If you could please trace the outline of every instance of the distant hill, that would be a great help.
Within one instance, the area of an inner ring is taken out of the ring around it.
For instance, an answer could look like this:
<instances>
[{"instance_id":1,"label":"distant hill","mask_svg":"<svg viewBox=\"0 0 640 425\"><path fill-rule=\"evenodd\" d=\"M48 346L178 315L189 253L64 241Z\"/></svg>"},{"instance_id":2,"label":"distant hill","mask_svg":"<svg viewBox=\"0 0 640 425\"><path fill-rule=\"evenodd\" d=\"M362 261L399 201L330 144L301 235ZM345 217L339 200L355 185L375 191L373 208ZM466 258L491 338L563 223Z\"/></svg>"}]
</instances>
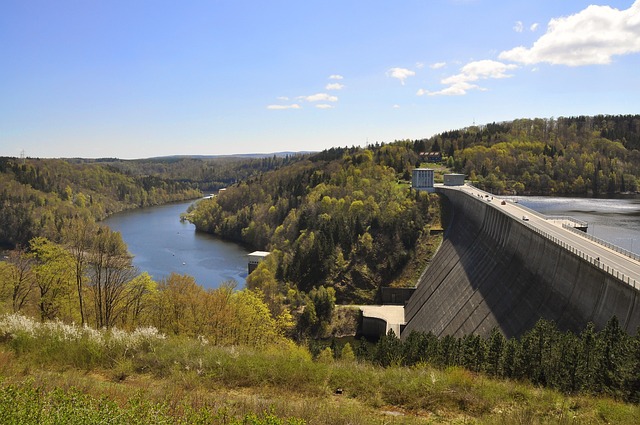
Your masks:
<instances>
[{"instance_id":1,"label":"distant hill","mask_svg":"<svg viewBox=\"0 0 640 425\"><path fill-rule=\"evenodd\" d=\"M35 236L44 236L57 241L62 224L75 217L90 217L98 221L118 211L180 200L197 198L202 195L196 184L166 176L137 175L121 170L107 163L99 162L88 163L58 159L34 159L0 158L0 245L12 247L17 245L26 246L29 240Z\"/></svg>"},{"instance_id":2,"label":"distant hill","mask_svg":"<svg viewBox=\"0 0 640 425\"><path fill-rule=\"evenodd\" d=\"M145 158L148 160L164 160L187 159L199 159L204 160L209 159L232 158L241 158L258 159L272 157L282 158L286 157L306 155L316 153L316 151L300 151L296 152L292 151L282 151L284 152L262 153L230 154L228 155L176 155Z\"/></svg>"}]
</instances>

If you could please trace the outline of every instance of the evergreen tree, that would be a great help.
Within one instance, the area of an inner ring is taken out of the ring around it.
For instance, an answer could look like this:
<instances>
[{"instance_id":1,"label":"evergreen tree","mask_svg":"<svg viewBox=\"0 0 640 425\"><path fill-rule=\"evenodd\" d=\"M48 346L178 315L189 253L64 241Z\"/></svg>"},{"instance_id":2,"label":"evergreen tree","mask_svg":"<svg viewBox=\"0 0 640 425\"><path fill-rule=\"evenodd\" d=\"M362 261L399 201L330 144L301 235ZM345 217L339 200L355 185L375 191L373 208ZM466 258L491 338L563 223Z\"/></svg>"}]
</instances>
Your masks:
<instances>
[{"instance_id":1,"label":"evergreen tree","mask_svg":"<svg viewBox=\"0 0 640 425\"><path fill-rule=\"evenodd\" d=\"M625 357L628 349L627 336L624 331L620 328L617 317L613 316L607 323L604 329L598 335L598 356L599 364L596 370L596 391L603 392L615 396L620 395L620 391L624 378Z\"/></svg>"},{"instance_id":2,"label":"evergreen tree","mask_svg":"<svg viewBox=\"0 0 640 425\"><path fill-rule=\"evenodd\" d=\"M391 328L387 334L381 337L376 345L376 362L384 367L400 365L402 362L402 343Z\"/></svg>"},{"instance_id":3,"label":"evergreen tree","mask_svg":"<svg viewBox=\"0 0 640 425\"><path fill-rule=\"evenodd\" d=\"M503 367L505 352L506 340L503 334L498 328L494 328L489 337L489 345L487 359L487 371L490 376L502 376L503 372Z\"/></svg>"}]
</instances>

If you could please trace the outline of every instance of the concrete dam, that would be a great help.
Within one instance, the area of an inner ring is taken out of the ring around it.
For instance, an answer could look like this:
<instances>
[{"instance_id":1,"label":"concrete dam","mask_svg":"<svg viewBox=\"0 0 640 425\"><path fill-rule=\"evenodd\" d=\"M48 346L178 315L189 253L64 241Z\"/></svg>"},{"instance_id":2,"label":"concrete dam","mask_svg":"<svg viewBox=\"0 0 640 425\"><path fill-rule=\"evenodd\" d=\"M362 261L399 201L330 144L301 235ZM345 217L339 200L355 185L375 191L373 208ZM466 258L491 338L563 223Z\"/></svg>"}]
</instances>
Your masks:
<instances>
[{"instance_id":1,"label":"concrete dam","mask_svg":"<svg viewBox=\"0 0 640 425\"><path fill-rule=\"evenodd\" d=\"M588 239L586 234L527 210L512 202L492 197L470 186L460 187L437 186L436 191L446 196L452 205L452 219L441 246L419 281L414 292L405 305L405 325L401 335L405 337L412 331L433 332L436 336L476 334L487 336L495 326L507 337L519 336L533 327L540 318L554 321L560 329L580 332L589 321L601 330L612 316L616 315L622 328L634 335L640 326L640 263L637 256L624 255L612 249Z\"/></svg>"}]
</instances>

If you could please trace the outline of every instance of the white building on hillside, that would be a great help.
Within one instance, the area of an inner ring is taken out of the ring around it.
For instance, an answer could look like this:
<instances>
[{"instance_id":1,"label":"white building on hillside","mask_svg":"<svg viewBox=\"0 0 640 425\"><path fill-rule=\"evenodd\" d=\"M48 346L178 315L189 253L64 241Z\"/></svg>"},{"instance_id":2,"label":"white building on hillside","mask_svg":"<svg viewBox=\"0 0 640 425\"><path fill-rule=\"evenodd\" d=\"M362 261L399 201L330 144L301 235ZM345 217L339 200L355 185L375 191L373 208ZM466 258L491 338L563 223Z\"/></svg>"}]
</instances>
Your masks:
<instances>
[{"instance_id":1,"label":"white building on hillside","mask_svg":"<svg viewBox=\"0 0 640 425\"><path fill-rule=\"evenodd\" d=\"M255 251L249 254L248 255L248 272L249 274L257 268L258 264L262 261L269 255L270 255L270 252L262 251Z\"/></svg>"},{"instance_id":2,"label":"white building on hillside","mask_svg":"<svg viewBox=\"0 0 640 425\"><path fill-rule=\"evenodd\" d=\"M417 190L434 191L434 170L427 168L417 168L413 170L412 177L412 187Z\"/></svg>"}]
</instances>

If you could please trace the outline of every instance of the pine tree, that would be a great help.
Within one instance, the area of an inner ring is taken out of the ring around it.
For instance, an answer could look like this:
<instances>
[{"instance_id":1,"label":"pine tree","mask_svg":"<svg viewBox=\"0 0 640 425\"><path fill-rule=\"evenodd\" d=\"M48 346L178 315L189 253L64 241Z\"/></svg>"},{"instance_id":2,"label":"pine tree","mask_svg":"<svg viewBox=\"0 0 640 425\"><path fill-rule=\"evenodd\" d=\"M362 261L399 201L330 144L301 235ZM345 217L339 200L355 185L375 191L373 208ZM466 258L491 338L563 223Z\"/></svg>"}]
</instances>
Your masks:
<instances>
[{"instance_id":1,"label":"pine tree","mask_svg":"<svg viewBox=\"0 0 640 425\"><path fill-rule=\"evenodd\" d=\"M502 371L504 359L506 342L505 338L498 328L494 328L491 333L489 339L489 344L487 362L487 372L492 376L502 376Z\"/></svg>"},{"instance_id":2,"label":"pine tree","mask_svg":"<svg viewBox=\"0 0 640 425\"><path fill-rule=\"evenodd\" d=\"M598 334L598 348L599 366L597 370L597 378L596 385L598 392L603 392L613 396L620 395L620 391L624 380L624 361L628 345L627 342L628 337L620 327L617 317L613 316L607 323L604 329Z\"/></svg>"}]
</instances>

